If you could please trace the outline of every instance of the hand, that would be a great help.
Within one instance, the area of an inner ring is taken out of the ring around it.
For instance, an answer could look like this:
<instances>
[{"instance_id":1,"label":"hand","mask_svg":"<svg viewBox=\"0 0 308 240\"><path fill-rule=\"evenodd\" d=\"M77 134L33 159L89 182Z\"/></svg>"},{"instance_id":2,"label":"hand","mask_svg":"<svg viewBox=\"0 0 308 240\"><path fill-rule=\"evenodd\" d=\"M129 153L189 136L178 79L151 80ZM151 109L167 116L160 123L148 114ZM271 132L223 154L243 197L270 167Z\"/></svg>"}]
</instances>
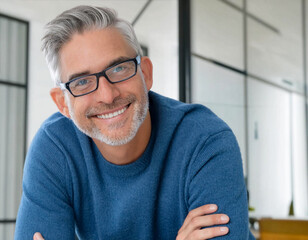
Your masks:
<instances>
[{"instance_id":1,"label":"hand","mask_svg":"<svg viewBox=\"0 0 308 240\"><path fill-rule=\"evenodd\" d=\"M33 240L44 240L44 239L40 233L38 232L36 232L33 237Z\"/></svg>"},{"instance_id":2,"label":"hand","mask_svg":"<svg viewBox=\"0 0 308 240\"><path fill-rule=\"evenodd\" d=\"M177 236L176 240L189 240L200 239L204 240L219 236L226 235L229 230L227 227L216 227L201 229L203 227L207 227L215 225L225 224L229 222L229 218L226 214L221 214L205 215L213 213L217 210L217 206L213 204L208 204L195 209L189 212L182 226L178 232L178 236ZM44 240L41 234L37 232L33 235L33 240Z\"/></svg>"},{"instance_id":3,"label":"hand","mask_svg":"<svg viewBox=\"0 0 308 240\"><path fill-rule=\"evenodd\" d=\"M207 227L217 225L225 224L229 222L229 217L224 214L210 214L217 211L218 207L214 204L208 204L195 209L189 212L183 224L178 233L176 240L195 240L193 239L203 240L210 239L219 236L226 235L229 231L228 227L214 227L202 229L203 227Z\"/></svg>"}]
</instances>

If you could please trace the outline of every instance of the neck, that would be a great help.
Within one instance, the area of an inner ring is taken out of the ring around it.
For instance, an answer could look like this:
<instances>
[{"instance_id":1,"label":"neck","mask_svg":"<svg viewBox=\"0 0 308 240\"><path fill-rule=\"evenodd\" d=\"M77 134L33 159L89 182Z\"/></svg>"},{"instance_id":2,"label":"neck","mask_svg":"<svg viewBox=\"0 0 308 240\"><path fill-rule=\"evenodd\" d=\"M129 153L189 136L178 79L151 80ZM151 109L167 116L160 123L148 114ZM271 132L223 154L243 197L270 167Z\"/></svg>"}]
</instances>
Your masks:
<instances>
[{"instance_id":1,"label":"neck","mask_svg":"<svg viewBox=\"0 0 308 240\"><path fill-rule=\"evenodd\" d=\"M114 164L119 165L123 165L131 163L135 161L142 155L146 148L149 142L151 134L151 120L149 112L148 112L146 117L144 121L140 127L135 137L131 141L126 144L118 146L114 146L108 145L96 139L93 139L99 150L106 160Z\"/></svg>"}]
</instances>

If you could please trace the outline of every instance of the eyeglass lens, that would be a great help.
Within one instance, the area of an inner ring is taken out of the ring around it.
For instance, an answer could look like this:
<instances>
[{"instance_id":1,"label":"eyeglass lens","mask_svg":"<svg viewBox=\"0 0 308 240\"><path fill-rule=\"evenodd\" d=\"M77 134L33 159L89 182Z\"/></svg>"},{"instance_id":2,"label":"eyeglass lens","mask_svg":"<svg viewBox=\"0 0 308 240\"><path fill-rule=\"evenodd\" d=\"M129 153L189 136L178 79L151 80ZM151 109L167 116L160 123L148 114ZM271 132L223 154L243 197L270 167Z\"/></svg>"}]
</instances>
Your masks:
<instances>
[{"instance_id":1,"label":"eyeglass lens","mask_svg":"<svg viewBox=\"0 0 308 240\"><path fill-rule=\"evenodd\" d=\"M130 78L135 75L137 66L134 61L135 60L132 60L121 63L120 63L112 67L105 71L105 73L107 77L110 82L114 83L126 80ZM98 80L99 77L102 76L102 73L81 77L77 79L70 82L69 87L71 91L74 95L83 95L89 93L93 91L97 88Z\"/></svg>"}]
</instances>

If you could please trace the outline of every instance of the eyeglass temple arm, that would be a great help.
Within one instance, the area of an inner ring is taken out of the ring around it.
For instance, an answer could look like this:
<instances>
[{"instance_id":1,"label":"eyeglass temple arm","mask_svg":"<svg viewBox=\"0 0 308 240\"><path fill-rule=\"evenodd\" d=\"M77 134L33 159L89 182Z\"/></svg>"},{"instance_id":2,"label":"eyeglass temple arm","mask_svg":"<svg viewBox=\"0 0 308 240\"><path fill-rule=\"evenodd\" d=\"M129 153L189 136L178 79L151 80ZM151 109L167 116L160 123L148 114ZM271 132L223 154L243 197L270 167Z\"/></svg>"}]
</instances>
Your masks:
<instances>
[{"instance_id":1,"label":"eyeglass temple arm","mask_svg":"<svg viewBox=\"0 0 308 240\"><path fill-rule=\"evenodd\" d=\"M66 90L66 86L65 83L59 83L59 86L61 90Z\"/></svg>"}]
</instances>

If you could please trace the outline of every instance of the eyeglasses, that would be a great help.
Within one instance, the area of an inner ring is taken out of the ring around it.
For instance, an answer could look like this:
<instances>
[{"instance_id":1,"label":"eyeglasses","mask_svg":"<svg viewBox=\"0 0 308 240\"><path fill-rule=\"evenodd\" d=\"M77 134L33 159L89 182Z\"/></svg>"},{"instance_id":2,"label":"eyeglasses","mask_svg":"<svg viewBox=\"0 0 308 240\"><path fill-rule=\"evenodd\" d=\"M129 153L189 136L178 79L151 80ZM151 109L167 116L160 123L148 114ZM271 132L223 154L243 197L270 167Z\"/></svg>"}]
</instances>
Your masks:
<instances>
[{"instance_id":1,"label":"eyeglasses","mask_svg":"<svg viewBox=\"0 0 308 240\"><path fill-rule=\"evenodd\" d=\"M124 81L129 79L136 75L137 67L140 64L141 58L139 55L135 58L126 60L116 64L98 73L91 74L78 77L71 80L65 83L60 83L60 88L63 90L67 89L74 97L79 97L93 92L97 90L99 85L99 80L102 75L111 83L116 83Z\"/></svg>"}]
</instances>

